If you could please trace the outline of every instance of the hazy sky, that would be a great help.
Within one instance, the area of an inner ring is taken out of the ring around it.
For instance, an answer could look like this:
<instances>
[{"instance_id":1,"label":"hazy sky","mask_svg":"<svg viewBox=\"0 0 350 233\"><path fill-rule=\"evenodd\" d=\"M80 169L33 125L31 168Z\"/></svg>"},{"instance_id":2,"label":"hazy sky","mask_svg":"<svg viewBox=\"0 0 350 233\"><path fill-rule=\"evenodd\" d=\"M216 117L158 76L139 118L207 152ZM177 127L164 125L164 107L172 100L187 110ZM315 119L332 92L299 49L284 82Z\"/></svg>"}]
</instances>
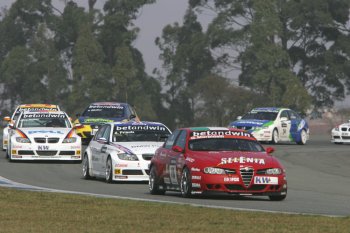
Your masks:
<instances>
[{"instance_id":1,"label":"hazy sky","mask_svg":"<svg viewBox=\"0 0 350 233\"><path fill-rule=\"evenodd\" d=\"M140 50L143 55L143 58L146 65L146 72L150 74L154 68L158 68L161 64L158 57L160 52L154 42L156 37L161 35L162 30L166 24L172 24L176 22L181 23L186 9L188 0L157 0L155 4L146 5L140 10L138 19L135 21L135 25L141 29L139 36L135 42L134 41L134 46ZM0 0L0 7L5 7L5 5L8 9L15 0ZM52 3L59 8L62 8L64 5L62 0L52 0ZM94 7L101 8L106 0L98 0ZM80 5L87 6L87 0L75 0Z\"/></svg>"}]
</instances>

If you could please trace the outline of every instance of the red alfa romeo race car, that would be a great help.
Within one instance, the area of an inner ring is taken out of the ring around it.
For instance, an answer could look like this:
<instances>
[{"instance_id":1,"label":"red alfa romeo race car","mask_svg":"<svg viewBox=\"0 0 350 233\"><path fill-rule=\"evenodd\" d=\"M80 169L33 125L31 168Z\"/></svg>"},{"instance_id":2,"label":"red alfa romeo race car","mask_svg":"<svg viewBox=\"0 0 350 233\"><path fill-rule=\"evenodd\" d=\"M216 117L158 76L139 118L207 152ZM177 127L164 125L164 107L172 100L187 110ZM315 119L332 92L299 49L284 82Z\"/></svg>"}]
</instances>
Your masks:
<instances>
[{"instance_id":1,"label":"red alfa romeo race car","mask_svg":"<svg viewBox=\"0 0 350 233\"><path fill-rule=\"evenodd\" d=\"M189 197L194 194L203 194L207 192L223 192L238 195L259 195L268 196L270 200L276 201L285 200L287 193L287 184L285 170L279 161L270 154L275 150L270 147L265 150L261 145L251 134L239 129L216 127L200 127L195 128L184 128L175 130L169 137L162 147L157 150L150 164L149 187L151 194L163 194L167 191L180 191L183 197Z\"/></svg>"}]
</instances>

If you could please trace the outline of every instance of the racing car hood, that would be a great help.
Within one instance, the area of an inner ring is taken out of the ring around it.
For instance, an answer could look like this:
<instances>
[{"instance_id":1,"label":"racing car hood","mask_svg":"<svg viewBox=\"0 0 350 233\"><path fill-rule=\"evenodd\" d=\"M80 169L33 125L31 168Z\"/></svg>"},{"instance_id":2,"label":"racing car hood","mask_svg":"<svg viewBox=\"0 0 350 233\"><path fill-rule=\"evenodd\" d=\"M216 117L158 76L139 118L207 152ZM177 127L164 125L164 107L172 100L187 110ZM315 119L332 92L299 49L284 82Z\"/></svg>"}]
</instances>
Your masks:
<instances>
[{"instance_id":1,"label":"racing car hood","mask_svg":"<svg viewBox=\"0 0 350 233\"><path fill-rule=\"evenodd\" d=\"M79 122L82 124L92 125L96 125L108 123L117 121L121 121L125 119L124 117L114 118L99 118L83 117L79 117Z\"/></svg>"},{"instance_id":2,"label":"racing car hood","mask_svg":"<svg viewBox=\"0 0 350 233\"><path fill-rule=\"evenodd\" d=\"M67 135L72 129L73 128L46 128L48 127L43 128L39 128L35 127L37 128L21 128L20 130L31 140L37 137L51 137L60 138L65 138Z\"/></svg>"},{"instance_id":3,"label":"racing car hood","mask_svg":"<svg viewBox=\"0 0 350 233\"><path fill-rule=\"evenodd\" d=\"M270 168L281 168L282 166L277 159L270 155L265 152L253 152L231 151L210 151L200 152L196 151L188 154L186 161L190 163L194 163L198 167L215 167L228 168L232 169L233 168L237 168L249 166L253 167L257 169Z\"/></svg>"},{"instance_id":4,"label":"racing car hood","mask_svg":"<svg viewBox=\"0 0 350 233\"><path fill-rule=\"evenodd\" d=\"M111 145L122 151L127 153L140 154L154 154L156 150L164 144L164 142L155 142L149 141L145 142L144 141L140 142L115 142L111 143Z\"/></svg>"},{"instance_id":5,"label":"racing car hood","mask_svg":"<svg viewBox=\"0 0 350 233\"><path fill-rule=\"evenodd\" d=\"M230 126L243 127L259 127L266 126L274 121L264 120L248 119L246 120L241 120L235 121L230 123Z\"/></svg>"}]
</instances>

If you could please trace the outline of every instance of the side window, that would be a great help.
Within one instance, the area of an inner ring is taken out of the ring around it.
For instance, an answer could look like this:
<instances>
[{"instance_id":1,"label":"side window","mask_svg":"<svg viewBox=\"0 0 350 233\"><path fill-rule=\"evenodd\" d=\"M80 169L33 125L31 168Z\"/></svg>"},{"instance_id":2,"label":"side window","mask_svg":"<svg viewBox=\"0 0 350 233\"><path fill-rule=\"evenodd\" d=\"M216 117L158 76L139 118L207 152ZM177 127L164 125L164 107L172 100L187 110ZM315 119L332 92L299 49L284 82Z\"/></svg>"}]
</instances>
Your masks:
<instances>
[{"instance_id":1,"label":"side window","mask_svg":"<svg viewBox=\"0 0 350 233\"><path fill-rule=\"evenodd\" d=\"M107 127L106 125L106 129L105 129L102 137L106 139L107 139L108 143L110 140L110 134L111 128L109 124Z\"/></svg>"},{"instance_id":2,"label":"side window","mask_svg":"<svg viewBox=\"0 0 350 233\"><path fill-rule=\"evenodd\" d=\"M297 120L298 118L298 120L302 118L297 114L297 113L293 111L289 111L290 116L291 120Z\"/></svg>"},{"instance_id":3,"label":"side window","mask_svg":"<svg viewBox=\"0 0 350 233\"><path fill-rule=\"evenodd\" d=\"M103 137L104 133L105 130L107 125L103 126L97 131L97 132L94 138L95 141L98 139Z\"/></svg>"},{"instance_id":4,"label":"side window","mask_svg":"<svg viewBox=\"0 0 350 233\"><path fill-rule=\"evenodd\" d=\"M130 106L126 106L125 109L125 115L128 119L132 113L131 108L130 110Z\"/></svg>"},{"instance_id":5,"label":"side window","mask_svg":"<svg viewBox=\"0 0 350 233\"><path fill-rule=\"evenodd\" d=\"M284 117L288 119L289 121L289 118L290 120L289 115L287 110L285 110L281 112L280 118Z\"/></svg>"},{"instance_id":6,"label":"side window","mask_svg":"<svg viewBox=\"0 0 350 233\"><path fill-rule=\"evenodd\" d=\"M165 143L164 146L164 148L171 149L171 148L173 145L176 139L180 132L179 130L175 130L168 138Z\"/></svg>"},{"instance_id":7,"label":"side window","mask_svg":"<svg viewBox=\"0 0 350 233\"><path fill-rule=\"evenodd\" d=\"M182 130L175 143L175 145L182 147L180 148L185 148L186 142L186 138L187 134L186 130Z\"/></svg>"}]
</instances>

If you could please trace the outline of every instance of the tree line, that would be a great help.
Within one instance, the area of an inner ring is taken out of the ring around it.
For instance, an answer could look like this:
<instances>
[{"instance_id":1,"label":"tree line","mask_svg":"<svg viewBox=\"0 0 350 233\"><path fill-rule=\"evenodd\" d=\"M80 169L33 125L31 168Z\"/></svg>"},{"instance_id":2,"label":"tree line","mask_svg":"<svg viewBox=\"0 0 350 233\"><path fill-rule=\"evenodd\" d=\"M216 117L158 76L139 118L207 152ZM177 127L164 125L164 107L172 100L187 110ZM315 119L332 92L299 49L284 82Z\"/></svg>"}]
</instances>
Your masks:
<instances>
[{"instance_id":1,"label":"tree line","mask_svg":"<svg viewBox=\"0 0 350 233\"><path fill-rule=\"evenodd\" d=\"M134 26L134 22L143 5L156 4L156 0L106 0L102 9L95 8L96 0L88 0L88 8L84 8L75 1L64 1L64 9L56 9L51 0L18 0L1 13L0 31L0 109L3 115L11 112L19 103L51 103L58 104L71 115L79 112L90 103L96 101L112 101L127 102L135 106L141 119L161 121L171 128L183 126L217 125L225 126L237 116L256 106L290 107L301 112L333 106L335 101L343 99L350 87L349 0L190 0L181 25L175 22L165 27L159 37L154 40L160 51L161 67L156 67L151 75L146 73L142 54L133 45L140 29ZM207 13L213 19L205 25L199 19Z\"/></svg>"}]
</instances>

